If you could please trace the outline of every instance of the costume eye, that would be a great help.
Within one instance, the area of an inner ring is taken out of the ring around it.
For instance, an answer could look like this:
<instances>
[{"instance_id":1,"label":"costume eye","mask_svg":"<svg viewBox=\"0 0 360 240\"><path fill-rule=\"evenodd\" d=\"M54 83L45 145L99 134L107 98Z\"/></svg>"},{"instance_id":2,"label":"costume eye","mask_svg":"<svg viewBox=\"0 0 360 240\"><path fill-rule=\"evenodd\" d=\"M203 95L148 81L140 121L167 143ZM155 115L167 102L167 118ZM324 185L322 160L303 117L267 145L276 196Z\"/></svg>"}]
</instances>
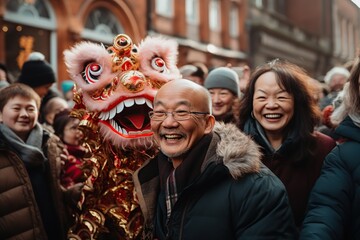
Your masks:
<instances>
[{"instance_id":1,"label":"costume eye","mask_svg":"<svg viewBox=\"0 0 360 240\"><path fill-rule=\"evenodd\" d=\"M163 73L163 72L167 72L169 70L166 67L165 61L162 58L158 57L154 57L156 58L152 59L151 64L152 68L153 68L157 71Z\"/></svg>"},{"instance_id":2,"label":"costume eye","mask_svg":"<svg viewBox=\"0 0 360 240\"><path fill-rule=\"evenodd\" d=\"M131 53L138 53L138 50L136 46L134 45L131 51L133 52Z\"/></svg>"},{"instance_id":3,"label":"costume eye","mask_svg":"<svg viewBox=\"0 0 360 240\"><path fill-rule=\"evenodd\" d=\"M85 68L85 70L83 76L85 81L90 84L91 83L96 83L103 70L100 64L96 63L89 63Z\"/></svg>"}]
</instances>

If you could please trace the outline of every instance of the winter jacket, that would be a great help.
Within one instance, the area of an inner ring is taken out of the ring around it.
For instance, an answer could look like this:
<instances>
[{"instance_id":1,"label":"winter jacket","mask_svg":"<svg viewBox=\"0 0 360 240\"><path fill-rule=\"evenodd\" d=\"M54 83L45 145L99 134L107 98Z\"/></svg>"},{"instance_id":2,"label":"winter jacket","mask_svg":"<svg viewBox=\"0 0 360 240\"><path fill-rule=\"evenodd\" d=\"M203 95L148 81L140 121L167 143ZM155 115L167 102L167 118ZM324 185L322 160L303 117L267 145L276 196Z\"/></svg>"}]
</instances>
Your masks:
<instances>
[{"instance_id":1,"label":"winter jacket","mask_svg":"<svg viewBox=\"0 0 360 240\"><path fill-rule=\"evenodd\" d=\"M355 125L348 116L336 129L336 133L347 140L336 147L326 158L320 176L315 185L311 193L308 206L308 211L304 220L303 227L301 234L301 239L325 239L329 240L334 239L360 239L360 145L360 128Z\"/></svg>"},{"instance_id":2,"label":"winter jacket","mask_svg":"<svg viewBox=\"0 0 360 240\"><path fill-rule=\"evenodd\" d=\"M293 213L294 219L297 226L300 229L305 213L308 200L311 190L320 174L323 162L327 154L336 146L336 142L331 138L319 132L314 132L315 136L315 149L312 156L295 164L292 157L296 151L298 146L299 140L296 140L296 136L291 135L286 139L284 141L279 149L275 150L271 150L269 146L260 132L253 122L245 126L244 132L252 137L261 147L263 154L262 162L282 181L286 188Z\"/></svg>"},{"instance_id":3,"label":"winter jacket","mask_svg":"<svg viewBox=\"0 0 360 240\"><path fill-rule=\"evenodd\" d=\"M185 186L173 208L167 224L162 221L165 217L163 209L165 205L164 193L160 190L160 179L164 176L159 176L159 156L147 162L134 173L134 181L139 201L145 220L145 233L155 233L155 238L160 239L242 239L296 239L296 233L286 192L284 186L278 178L260 162L260 153L256 144L238 130L235 125L230 125L217 124L207 149L203 149L205 158L200 159L201 167L199 173ZM196 160L201 154L190 157Z\"/></svg>"},{"instance_id":4,"label":"winter jacket","mask_svg":"<svg viewBox=\"0 0 360 240\"><path fill-rule=\"evenodd\" d=\"M30 179L29 172L26 167L19 154L13 150L4 139L4 135L0 132L0 239L12 239L39 240L48 239L46 234L42 217L34 191L32 181L40 183L40 185L48 187L51 191L43 191L39 190L37 196L43 195L40 199L47 199L44 195L48 196L52 199L53 203L41 203L48 206L43 208L46 216L53 219L46 223L56 223L56 228L63 230L58 233L58 239L65 239L66 217L64 214L64 206L62 202L62 194L59 183L60 165L60 156L63 146L57 137L44 131L43 136L43 150L48 160L40 166L33 166L31 171L38 179ZM34 172L45 172L47 174L34 174ZM45 182L41 176L46 176ZM54 210L52 213L49 209Z\"/></svg>"}]
</instances>

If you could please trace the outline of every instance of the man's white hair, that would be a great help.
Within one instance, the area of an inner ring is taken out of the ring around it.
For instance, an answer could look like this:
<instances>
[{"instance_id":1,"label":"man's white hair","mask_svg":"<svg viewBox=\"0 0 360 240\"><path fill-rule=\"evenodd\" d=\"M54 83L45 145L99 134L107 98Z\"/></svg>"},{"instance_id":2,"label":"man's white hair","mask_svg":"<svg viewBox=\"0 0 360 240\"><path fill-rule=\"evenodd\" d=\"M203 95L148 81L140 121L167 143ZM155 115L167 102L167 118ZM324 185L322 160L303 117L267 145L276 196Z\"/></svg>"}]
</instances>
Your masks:
<instances>
[{"instance_id":1,"label":"man's white hair","mask_svg":"<svg viewBox=\"0 0 360 240\"><path fill-rule=\"evenodd\" d=\"M333 68L327 72L324 78L325 83L328 85L330 84L334 75L339 74L345 76L347 79L350 75L350 73L346 68L338 66Z\"/></svg>"}]
</instances>

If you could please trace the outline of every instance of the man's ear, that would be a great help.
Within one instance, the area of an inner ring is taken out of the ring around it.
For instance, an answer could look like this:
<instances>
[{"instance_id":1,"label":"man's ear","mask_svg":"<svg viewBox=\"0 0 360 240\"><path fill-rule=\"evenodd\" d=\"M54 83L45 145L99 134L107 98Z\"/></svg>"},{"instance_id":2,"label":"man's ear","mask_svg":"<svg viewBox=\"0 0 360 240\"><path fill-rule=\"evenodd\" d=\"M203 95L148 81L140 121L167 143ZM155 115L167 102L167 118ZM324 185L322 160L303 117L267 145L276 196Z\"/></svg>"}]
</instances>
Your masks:
<instances>
[{"instance_id":1,"label":"man's ear","mask_svg":"<svg viewBox=\"0 0 360 240\"><path fill-rule=\"evenodd\" d=\"M1 111L0 113L0 123L4 122L3 121L3 115Z\"/></svg>"},{"instance_id":2,"label":"man's ear","mask_svg":"<svg viewBox=\"0 0 360 240\"><path fill-rule=\"evenodd\" d=\"M207 134L208 134L213 130L215 123L215 117L212 115L208 115L206 118L206 124L204 133Z\"/></svg>"}]
</instances>

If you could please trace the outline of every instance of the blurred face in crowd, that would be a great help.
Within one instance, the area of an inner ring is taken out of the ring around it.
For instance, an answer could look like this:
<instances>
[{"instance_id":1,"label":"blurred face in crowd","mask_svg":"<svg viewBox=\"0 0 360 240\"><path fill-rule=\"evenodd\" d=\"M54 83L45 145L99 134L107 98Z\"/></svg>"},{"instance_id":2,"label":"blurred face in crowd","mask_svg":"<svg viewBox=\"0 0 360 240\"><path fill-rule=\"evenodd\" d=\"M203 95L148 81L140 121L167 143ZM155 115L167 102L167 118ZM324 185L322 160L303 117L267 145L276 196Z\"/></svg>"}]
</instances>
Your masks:
<instances>
[{"instance_id":1,"label":"blurred face in crowd","mask_svg":"<svg viewBox=\"0 0 360 240\"><path fill-rule=\"evenodd\" d=\"M2 69L0 69L0 81L6 81L7 80L6 76L6 72Z\"/></svg>"},{"instance_id":2,"label":"blurred face in crowd","mask_svg":"<svg viewBox=\"0 0 360 240\"><path fill-rule=\"evenodd\" d=\"M227 89L221 88L211 88L213 89L209 89L212 101L213 114L215 117L219 117L224 116L228 113L232 111L232 107L234 100L236 97L232 92Z\"/></svg>"},{"instance_id":3,"label":"blurred face in crowd","mask_svg":"<svg viewBox=\"0 0 360 240\"><path fill-rule=\"evenodd\" d=\"M64 96L67 101L73 100L74 94L73 95L73 90L70 90L66 92Z\"/></svg>"},{"instance_id":4,"label":"blurred face in crowd","mask_svg":"<svg viewBox=\"0 0 360 240\"><path fill-rule=\"evenodd\" d=\"M5 105L0 114L0 121L9 128L17 135L25 142L29 134L34 127L38 119L38 109L35 100L27 98L20 96L15 96L8 101Z\"/></svg>"},{"instance_id":5,"label":"blurred face in crowd","mask_svg":"<svg viewBox=\"0 0 360 240\"><path fill-rule=\"evenodd\" d=\"M259 123L263 128L267 136L283 136L284 130L291 120L294 114L294 100L293 96L284 90L278 84L276 80L276 75L272 72L267 72L263 74L256 80L253 101L253 113L254 117Z\"/></svg>"},{"instance_id":6,"label":"blurred face in crowd","mask_svg":"<svg viewBox=\"0 0 360 240\"><path fill-rule=\"evenodd\" d=\"M62 98L60 97L54 97L47 102L45 108L45 116L44 116L47 123L52 124L53 124L55 115L61 111L69 107L68 106L67 102Z\"/></svg>"},{"instance_id":7,"label":"blurred face in crowd","mask_svg":"<svg viewBox=\"0 0 360 240\"><path fill-rule=\"evenodd\" d=\"M50 84L43 85L36 87L33 88L36 93L42 98L47 94L52 85L52 83L48 83Z\"/></svg>"},{"instance_id":8,"label":"blurred face in crowd","mask_svg":"<svg viewBox=\"0 0 360 240\"><path fill-rule=\"evenodd\" d=\"M210 100L206 89L195 83L187 80L180 79L169 82L160 88L154 100L154 115L151 119L151 126L155 139L159 145L162 152L167 156L173 160L174 166L176 162L181 163L187 152L206 134L210 133L213 127L215 121L213 116L209 114ZM165 114L164 119L160 119L156 117L158 112L161 116ZM187 115L186 112L198 112L198 114L192 113ZM184 112L186 117L182 117Z\"/></svg>"},{"instance_id":9,"label":"blurred face in crowd","mask_svg":"<svg viewBox=\"0 0 360 240\"><path fill-rule=\"evenodd\" d=\"M330 89L333 91L338 91L342 90L344 85L347 80L347 77L341 74L334 74L329 85Z\"/></svg>"},{"instance_id":10,"label":"blurred face in crowd","mask_svg":"<svg viewBox=\"0 0 360 240\"><path fill-rule=\"evenodd\" d=\"M67 124L65 125L63 134L63 138L62 140L67 144L72 145L76 145L74 146L80 145L80 141L82 138L82 133L78 128L78 127L80 120L76 118L71 118Z\"/></svg>"}]
</instances>

